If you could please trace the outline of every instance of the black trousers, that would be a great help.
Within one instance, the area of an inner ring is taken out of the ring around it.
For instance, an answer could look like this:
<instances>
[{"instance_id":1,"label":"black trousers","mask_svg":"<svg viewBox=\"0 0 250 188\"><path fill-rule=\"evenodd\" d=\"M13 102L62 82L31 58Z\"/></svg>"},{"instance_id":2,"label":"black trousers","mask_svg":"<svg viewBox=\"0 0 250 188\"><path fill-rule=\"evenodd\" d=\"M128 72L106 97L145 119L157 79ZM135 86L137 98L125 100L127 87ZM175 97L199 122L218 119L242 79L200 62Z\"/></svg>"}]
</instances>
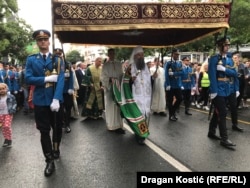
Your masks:
<instances>
[{"instance_id":1,"label":"black trousers","mask_svg":"<svg viewBox=\"0 0 250 188\"><path fill-rule=\"evenodd\" d=\"M167 98L168 104L169 116L171 116L175 115L176 111L179 107L182 100L182 93L181 89L178 89L172 88L168 91L167 92ZM174 104L173 103L174 95L176 98L176 100Z\"/></svg>"},{"instance_id":2,"label":"black trousers","mask_svg":"<svg viewBox=\"0 0 250 188\"><path fill-rule=\"evenodd\" d=\"M63 107L64 111L63 115L64 121L65 126L71 127L70 126L71 110L73 106L73 96L68 94L69 93L65 93L63 94L64 100Z\"/></svg>"},{"instance_id":3,"label":"black trousers","mask_svg":"<svg viewBox=\"0 0 250 188\"><path fill-rule=\"evenodd\" d=\"M227 99L228 99L228 102L230 110L232 123L233 125L237 125L238 123L238 115L237 102L236 93L232 93Z\"/></svg>"},{"instance_id":4,"label":"black trousers","mask_svg":"<svg viewBox=\"0 0 250 188\"><path fill-rule=\"evenodd\" d=\"M221 138L224 141L228 139L228 137L226 125L226 118L227 112L226 108L227 98L228 97L216 96L213 100L212 102L214 106L214 109L212 117L209 124L209 132L213 134L217 133L216 132L217 125L219 126L219 130Z\"/></svg>"},{"instance_id":5,"label":"black trousers","mask_svg":"<svg viewBox=\"0 0 250 188\"><path fill-rule=\"evenodd\" d=\"M41 135L41 144L44 156L45 156L46 160L47 163L52 158L53 146L55 146L55 142L59 147L61 141L62 135L62 123L60 118L60 114L63 113L63 108L62 110L61 106L59 112L53 112L50 110L50 106L36 106L35 104L34 110L36 126L39 131L40 131ZM51 128L53 132L52 135L52 140L50 134ZM53 144L52 146L52 142L53 140Z\"/></svg>"},{"instance_id":6,"label":"black trousers","mask_svg":"<svg viewBox=\"0 0 250 188\"><path fill-rule=\"evenodd\" d=\"M184 89L186 90L182 90L183 100L185 107L185 111L188 111L190 107L191 99L191 89Z\"/></svg>"}]
</instances>

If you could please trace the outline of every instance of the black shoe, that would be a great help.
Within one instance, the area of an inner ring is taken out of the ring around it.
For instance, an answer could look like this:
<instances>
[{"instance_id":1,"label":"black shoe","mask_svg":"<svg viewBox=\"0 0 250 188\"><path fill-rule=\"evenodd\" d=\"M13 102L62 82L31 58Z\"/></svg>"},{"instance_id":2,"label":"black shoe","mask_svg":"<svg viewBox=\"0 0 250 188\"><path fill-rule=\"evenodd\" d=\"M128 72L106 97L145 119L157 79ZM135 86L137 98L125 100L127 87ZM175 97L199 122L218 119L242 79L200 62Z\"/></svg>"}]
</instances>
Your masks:
<instances>
[{"instance_id":1,"label":"black shoe","mask_svg":"<svg viewBox=\"0 0 250 188\"><path fill-rule=\"evenodd\" d=\"M170 116L169 119L171 121L177 121L177 118L174 116Z\"/></svg>"},{"instance_id":2,"label":"black shoe","mask_svg":"<svg viewBox=\"0 0 250 188\"><path fill-rule=\"evenodd\" d=\"M212 139L216 140L220 140L222 139L218 136L212 133L208 133L208 135L207 136Z\"/></svg>"},{"instance_id":3,"label":"black shoe","mask_svg":"<svg viewBox=\"0 0 250 188\"><path fill-rule=\"evenodd\" d=\"M243 128L236 126L238 125L233 125L232 127L232 131L233 130L240 132L243 132L245 130Z\"/></svg>"},{"instance_id":4,"label":"black shoe","mask_svg":"<svg viewBox=\"0 0 250 188\"><path fill-rule=\"evenodd\" d=\"M158 115L158 113L157 112L153 112L153 115Z\"/></svg>"},{"instance_id":5,"label":"black shoe","mask_svg":"<svg viewBox=\"0 0 250 188\"><path fill-rule=\"evenodd\" d=\"M53 173L55 169L55 166L54 161L50 161L52 162L47 162L46 167L44 171L44 175L47 177L51 176Z\"/></svg>"},{"instance_id":6,"label":"black shoe","mask_svg":"<svg viewBox=\"0 0 250 188\"><path fill-rule=\"evenodd\" d=\"M125 134L125 130L124 130L121 128L114 130L115 133L120 134Z\"/></svg>"},{"instance_id":7,"label":"black shoe","mask_svg":"<svg viewBox=\"0 0 250 188\"><path fill-rule=\"evenodd\" d=\"M29 111L28 113L28 110L25 110L23 111L24 115L28 115Z\"/></svg>"},{"instance_id":8,"label":"black shoe","mask_svg":"<svg viewBox=\"0 0 250 188\"><path fill-rule=\"evenodd\" d=\"M137 135L135 135L136 140L139 145L145 145L145 138L141 137Z\"/></svg>"},{"instance_id":9,"label":"black shoe","mask_svg":"<svg viewBox=\"0 0 250 188\"><path fill-rule=\"evenodd\" d=\"M68 133L72 132L71 131L70 127L68 126L65 127L65 132Z\"/></svg>"},{"instance_id":10,"label":"black shoe","mask_svg":"<svg viewBox=\"0 0 250 188\"><path fill-rule=\"evenodd\" d=\"M193 115L187 111L184 113L187 115Z\"/></svg>"},{"instance_id":11,"label":"black shoe","mask_svg":"<svg viewBox=\"0 0 250 188\"><path fill-rule=\"evenodd\" d=\"M168 115L164 112L160 112L159 115L162 116L166 116Z\"/></svg>"},{"instance_id":12,"label":"black shoe","mask_svg":"<svg viewBox=\"0 0 250 188\"><path fill-rule=\"evenodd\" d=\"M236 146L236 144L235 144L231 141L228 139L226 140L221 140L220 143L222 146L227 147Z\"/></svg>"},{"instance_id":13,"label":"black shoe","mask_svg":"<svg viewBox=\"0 0 250 188\"><path fill-rule=\"evenodd\" d=\"M12 145L12 140L5 139L4 143L3 143L2 147L11 147Z\"/></svg>"},{"instance_id":14,"label":"black shoe","mask_svg":"<svg viewBox=\"0 0 250 188\"><path fill-rule=\"evenodd\" d=\"M60 150L56 150L58 151L53 151L53 155L54 159L59 159L60 155Z\"/></svg>"}]
</instances>

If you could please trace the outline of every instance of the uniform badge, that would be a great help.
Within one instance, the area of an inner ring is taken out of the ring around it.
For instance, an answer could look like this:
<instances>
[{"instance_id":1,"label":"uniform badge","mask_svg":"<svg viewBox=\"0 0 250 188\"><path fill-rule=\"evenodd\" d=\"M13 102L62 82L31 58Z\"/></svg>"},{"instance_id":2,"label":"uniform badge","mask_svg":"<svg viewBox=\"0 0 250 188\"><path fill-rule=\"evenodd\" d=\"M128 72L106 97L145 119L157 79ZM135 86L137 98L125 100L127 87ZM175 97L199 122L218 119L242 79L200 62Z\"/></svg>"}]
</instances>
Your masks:
<instances>
[{"instance_id":1,"label":"uniform badge","mask_svg":"<svg viewBox=\"0 0 250 188\"><path fill-rule=\"evenodd\" d=\"M42 31L40 31L39 35L44 35L44 32Z\"/></svg>"}]
</instances>

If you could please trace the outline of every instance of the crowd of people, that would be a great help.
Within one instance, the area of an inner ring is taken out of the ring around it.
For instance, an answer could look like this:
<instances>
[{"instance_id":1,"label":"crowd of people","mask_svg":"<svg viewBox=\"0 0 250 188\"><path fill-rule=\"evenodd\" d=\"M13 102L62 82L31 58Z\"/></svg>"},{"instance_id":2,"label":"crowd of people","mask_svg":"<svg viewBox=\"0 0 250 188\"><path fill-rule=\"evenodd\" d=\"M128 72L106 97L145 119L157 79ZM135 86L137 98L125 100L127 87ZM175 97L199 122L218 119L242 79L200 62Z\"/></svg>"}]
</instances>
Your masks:
<instances>
[{"instance_id":1,"label":"crowd of people","mask_svg":"<svg viewBox=\"0 0 250 188\"><path fill-rule=\"evenodd\" d=\"M250 74L249 61L247 60L244 65L241 63L239 53L235 53L231 56L228 52L230 41L225 37L217 41L217 45L219 53L209 58L207 62L190 62L188 55L179 60L180 50L173 48L171 54L171 60L162 63L157 57L151 62L144 63L144 49L140 46L134 47L129 59L122 64L119 60L115 59L115 48L108 49L107 58L97 57L92 65L85 62L66 62L62 49L54 49L53 53L49 52L50 40L51 33L46 30L38 30L33 33L33 37L39 49L39 53L28 55L24 69L12 67L7 63L3 63L3 68L0 72L0 123L5 140L2 147L12 147L12 135L11 124L14 112L22 110L24 114L34 113L36 127L40 131L41 145L46 164L43 175L50 176L55 170L55 164L54 160L60 158L60 146L63 128L67 134L71 132L70 120L74 114L80 116L84 120L91 119L96 120L104 117L108 132L119 134L127 134L123 126L125 120L134 132L136 141L142 146L149 135L150 115L168 116L169 121L174 122L179 121L177 116L180 111L180 106L183 102L185 116L192 116L190 106L195 106L209 112L212 116L209 124L208 137L212 139L220 140L221 145L225 147L234 147L234 143L228 139L226 124L226 114L230 109L232 120L232 130L243 131L238 125L237 109L247 105L246 101L250 94ZM220 136L215 135L217 126L219 127Z\"/></svg>"}]
</instances>

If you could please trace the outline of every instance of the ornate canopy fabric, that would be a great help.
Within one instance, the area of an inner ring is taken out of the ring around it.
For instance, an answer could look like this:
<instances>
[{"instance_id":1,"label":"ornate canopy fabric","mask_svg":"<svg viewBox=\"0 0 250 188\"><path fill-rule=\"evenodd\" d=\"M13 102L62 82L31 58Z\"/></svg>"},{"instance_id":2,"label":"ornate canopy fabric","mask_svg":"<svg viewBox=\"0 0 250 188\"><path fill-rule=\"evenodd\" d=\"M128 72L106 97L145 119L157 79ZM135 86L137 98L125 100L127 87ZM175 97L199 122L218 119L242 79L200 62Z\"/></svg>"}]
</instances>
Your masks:
<instances>
[{"instance_id":1,"label":"ornate canopy fabric","mask_svg":"<svg viewBox=\"0 0 250 188\"><path fill-rule=\"evenodd\" d=\"M53 31L62 43L72 43L121 46L131 46L140 45L146 47L157 47L178 46L221 31L229 27L229 19L231 7L231 3L113 3L77 2L68 1L52 0Z\"/></svg>"}]
</instances>

